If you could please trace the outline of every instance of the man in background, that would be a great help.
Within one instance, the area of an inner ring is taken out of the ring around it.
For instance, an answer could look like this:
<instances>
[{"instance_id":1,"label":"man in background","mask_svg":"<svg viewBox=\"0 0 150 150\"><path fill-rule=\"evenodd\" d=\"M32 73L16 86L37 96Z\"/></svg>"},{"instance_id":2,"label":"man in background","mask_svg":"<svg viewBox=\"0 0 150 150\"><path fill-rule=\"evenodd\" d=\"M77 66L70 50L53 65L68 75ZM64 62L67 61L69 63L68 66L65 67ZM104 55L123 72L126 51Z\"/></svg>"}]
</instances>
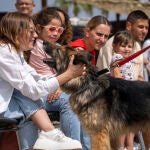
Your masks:
<instances>
[{"instance_id":1,"label":"man in background","mask_svg":"<svg viewBox=\"0 0 150 150\"><path fill-rule=\"evenodd\" d=\"M33 14L33 11L35 7L34 1L32 0L16 0L15 6L18 12L29 15L30 16L34 15Z\"/></svg>"}]
</instances>

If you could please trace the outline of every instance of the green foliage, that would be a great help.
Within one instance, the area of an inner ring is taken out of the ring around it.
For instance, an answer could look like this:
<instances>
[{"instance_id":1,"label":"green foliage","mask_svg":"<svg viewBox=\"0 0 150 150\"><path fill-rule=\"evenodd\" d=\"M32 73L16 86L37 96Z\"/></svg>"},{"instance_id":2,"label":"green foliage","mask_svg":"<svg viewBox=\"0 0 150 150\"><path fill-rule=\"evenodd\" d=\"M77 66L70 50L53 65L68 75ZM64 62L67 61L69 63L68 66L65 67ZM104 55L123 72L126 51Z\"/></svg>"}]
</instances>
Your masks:
<instances>
[{"instance_id":1,"label":"green foliage","mask_svg":"<svg viewBox=\"0 0 150 150\"><path fill-rule=\"evenodd\" d=\"M90 14L92 14L93 6L88 4L87 5L83 4L79 4L74 1L66 0L55 0L55 4L59 4L59 6L63 9L68 12L69 7L72 5L73 5L73 12L76 17L82 9L83 10Z\"/></svg>"}]
</instances>

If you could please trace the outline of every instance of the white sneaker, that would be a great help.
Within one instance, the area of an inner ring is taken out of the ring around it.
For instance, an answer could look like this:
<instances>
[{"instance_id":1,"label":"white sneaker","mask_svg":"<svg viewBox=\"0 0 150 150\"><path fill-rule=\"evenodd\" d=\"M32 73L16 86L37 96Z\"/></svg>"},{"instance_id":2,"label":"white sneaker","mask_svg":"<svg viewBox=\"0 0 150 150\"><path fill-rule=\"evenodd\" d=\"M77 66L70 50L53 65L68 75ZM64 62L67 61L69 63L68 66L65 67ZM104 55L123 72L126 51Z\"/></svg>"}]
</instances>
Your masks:
<instances>
[{"instance_id":1,"label":"white sneaker","mask_svg":"<svg viewBox=\"0 0 150 150\"><path fill-rule=\"evenodd\" d=\"M82 150L82 147L80 142L76 140L74 140L70 138L65 136L60 130L56 129L53 130L48 132L41 131L39 134L39 136L33 148L33 149L48 150L70 150L77 149Z\"/></svg>"}]
</instances>

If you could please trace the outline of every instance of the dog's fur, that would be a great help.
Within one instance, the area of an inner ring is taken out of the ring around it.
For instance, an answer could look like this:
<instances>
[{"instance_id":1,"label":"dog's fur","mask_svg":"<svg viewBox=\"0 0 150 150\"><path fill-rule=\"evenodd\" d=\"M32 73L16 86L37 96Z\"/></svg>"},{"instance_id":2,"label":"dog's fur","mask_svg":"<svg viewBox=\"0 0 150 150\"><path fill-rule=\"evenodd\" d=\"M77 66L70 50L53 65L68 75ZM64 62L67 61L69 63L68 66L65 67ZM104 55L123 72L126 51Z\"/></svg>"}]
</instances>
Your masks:
<instances>
[{"instance_id":1,"label":"dog's fur","mask_svg":"<svg viewBox=\"0 0 150 150\"><path fill-rule=\"evenodd\" d=\"M77 114L82 125L89 134L91 136L92 150L111 150L110 141L110 137L116 137L123 133L128 133L126 132L132 131L136 132L140 130L142 131L150 129L150 83L142 81L129 81L117 78L114 78L108 75L104 75L98 76L98 72L96 67L90 64L91 58L87 52L80 50L78 51L69 47L63 48L58 47L52 50L51 46L49 44L45 44L45 49L48 54L52 56L52 62L48 65L52 66L53 65L59 73L63 73L67 68L69 63L69 59L70 55L75 54L75 64L82 63L86 64L87 70L87 74L73 79L66 83L62 87L63 91L71 94L70 99L70 103L73 111ZM117 149L115 146L115 150Z\"/></svg>"}]
</instances>

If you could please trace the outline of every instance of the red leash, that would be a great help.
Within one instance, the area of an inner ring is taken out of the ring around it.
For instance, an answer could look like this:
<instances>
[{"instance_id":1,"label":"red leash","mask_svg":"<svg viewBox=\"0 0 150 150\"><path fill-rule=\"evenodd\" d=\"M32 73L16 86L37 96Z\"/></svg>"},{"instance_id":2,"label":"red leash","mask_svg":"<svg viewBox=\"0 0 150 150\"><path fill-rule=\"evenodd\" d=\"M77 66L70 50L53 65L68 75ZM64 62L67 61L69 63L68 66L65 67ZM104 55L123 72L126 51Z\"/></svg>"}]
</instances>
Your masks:
<instances>
[{"instance_id":1,"label":"red leash","mask_svg":"<svg viewBox=\"0 0 150 150\"><path fill-rule=\"evenodd\" d=\"M97 72L97 74L98 76L108 72L112 69L116 68L114 67L119 67L123 65L131 60L135 58L141 54L143 53L150 48L150 45L146 47L133 54L128 57L124 59L112 66L111 65L109 69L107 68L101 70Z\"/></svg>"},{"instance_id":2,"label":"red leash","mask_svg":"<svg viewBox=\"0 0 150 150\"><path fill-rule=\"evenodd\" d=\"M131 60L135 58L141 54L143 53L150 48L150 45L146 47L133 54L126 58L117 63L115 66L110 67L110 68L119 67L123 65Z\"/></svg>"}]
</instances>

